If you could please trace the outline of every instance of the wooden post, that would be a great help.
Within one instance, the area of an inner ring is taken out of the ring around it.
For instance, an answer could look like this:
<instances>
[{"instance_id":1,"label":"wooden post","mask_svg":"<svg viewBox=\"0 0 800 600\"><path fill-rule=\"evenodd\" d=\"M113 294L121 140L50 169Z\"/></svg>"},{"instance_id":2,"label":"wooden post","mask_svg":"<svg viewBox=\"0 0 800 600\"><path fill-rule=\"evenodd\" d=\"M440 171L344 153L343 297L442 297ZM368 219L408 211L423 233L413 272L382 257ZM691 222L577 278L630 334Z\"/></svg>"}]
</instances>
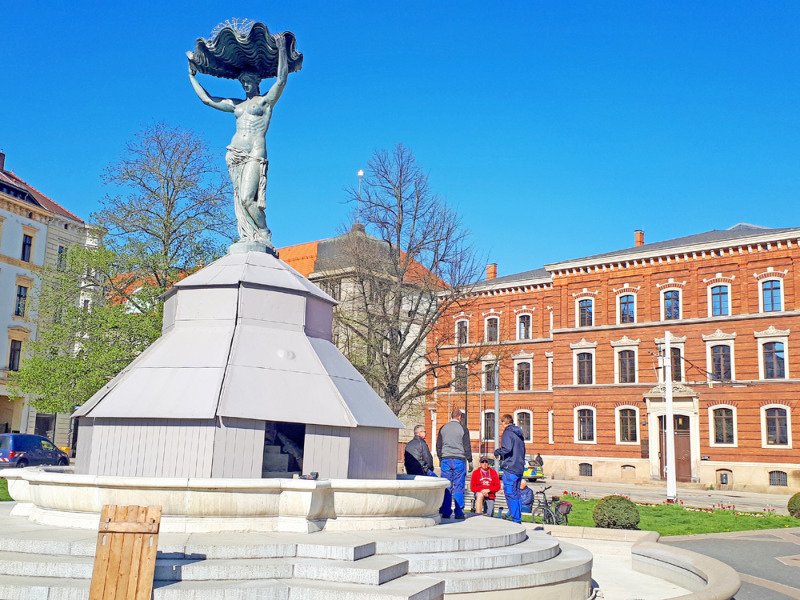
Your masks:
<instances>
[{"instance_id":1,"label":"wooden post","mask_svg":"<svg viewBox=\"0 0 800 600\"><path fill-rule=\"evenodd\" d=\"M90 600L150 600L152 592L161 515L161 506L147 506L149 507L105 505L101 513L94 567L90 591Z\"/></svg>"}]
</instances>

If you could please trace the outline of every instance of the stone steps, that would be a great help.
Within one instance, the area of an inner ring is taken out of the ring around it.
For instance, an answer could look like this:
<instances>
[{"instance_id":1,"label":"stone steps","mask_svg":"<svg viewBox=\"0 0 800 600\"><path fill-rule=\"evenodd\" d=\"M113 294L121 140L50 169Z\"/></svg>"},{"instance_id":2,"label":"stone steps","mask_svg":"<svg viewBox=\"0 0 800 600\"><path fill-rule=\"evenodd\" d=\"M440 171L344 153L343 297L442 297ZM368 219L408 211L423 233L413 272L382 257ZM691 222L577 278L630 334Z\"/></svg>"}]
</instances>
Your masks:
<instances>
[{"instance_id":1,"label":"stone steps","mask_svg":"<svg viewBox=\"0 0 800 600\"><path fill-rule=\"evenodd\" d=\"M591 555L528 526L478 516L433 527L399 531L323 532L311 534L270 533L190 534L161 534L159 538L153 600L334 600L365 600L372 598L391 600L434 600L446 593L492 591L492 598L514 600L524 587L570 585L577 579L590 580ZM98 534L92 531L47 527L4 515L0 505L0 598L12 600L87 600Z\"/></svg>"},{"instance_id":2,"label":"stone steps","mask_svg":"<svg viewBox=\"0 0 800 600\"><path fill-rule=\"evenodd\" d=\"M535 536L515 545L498 548L449 552L429 553L398 554L397 556L408 561L409 571L416 573L443 573L459 571L472 571L503 568L547 561L559 554L559 544L558 540L549 536Z\"/></svg>"}]
</instances>

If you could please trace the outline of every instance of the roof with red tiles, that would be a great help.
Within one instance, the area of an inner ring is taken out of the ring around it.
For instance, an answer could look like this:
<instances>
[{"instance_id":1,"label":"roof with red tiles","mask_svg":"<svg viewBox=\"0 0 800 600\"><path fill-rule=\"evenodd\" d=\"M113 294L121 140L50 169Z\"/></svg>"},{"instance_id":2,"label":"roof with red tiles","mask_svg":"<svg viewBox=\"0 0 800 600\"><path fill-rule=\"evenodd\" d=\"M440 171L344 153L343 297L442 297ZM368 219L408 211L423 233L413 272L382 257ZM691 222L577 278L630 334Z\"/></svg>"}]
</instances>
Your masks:
<instances>
[{"instance_id":1,"label":"roof with red tiles","mask_svg":"<svg viewBox=\"0 0 800 600\"><path fill-rule=\"evenodd\" d=\"M12 172L4 170L0 170L0 181L1 181L28 193L26 200L46 210L56 214L84 224L83 220L54 201L32 186Z\"/></svg>"}]
</instances>

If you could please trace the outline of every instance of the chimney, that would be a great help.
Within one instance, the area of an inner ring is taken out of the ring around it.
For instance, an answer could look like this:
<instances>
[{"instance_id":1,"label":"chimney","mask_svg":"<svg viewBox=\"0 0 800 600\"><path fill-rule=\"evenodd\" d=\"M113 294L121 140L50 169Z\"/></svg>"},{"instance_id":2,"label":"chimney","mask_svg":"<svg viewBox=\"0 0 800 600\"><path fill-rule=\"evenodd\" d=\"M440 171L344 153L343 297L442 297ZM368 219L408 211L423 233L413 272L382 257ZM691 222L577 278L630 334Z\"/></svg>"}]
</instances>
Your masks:
<instances>
[{"instance_id":1,"label":"chimney","mask_svg":"<svg viewBox=\"0 0 800 600\"><path fill-rule=\"evenodd\" d=\"M635 246L640 246L644 245L644 231L642 230L635 230Z\"/></svg>"},{"instance_id":2,"label":"chimney","mask_svg":"<svg viewBox=\"0 0 800 600\"><path fill-rule=\"evenodd\" d=\"M486 270L486 279L489 280L497 278L497 263L492 263L487 265Z\"/></svg>"},{"instance_id":3,"label":"chimney","mask_svg":"<svg viewBox=\"0 0 800 600\"><path fill-rule=\"evenodd\" d=\"M0 171L4 171L5 156L4 152L0 151Z\"/></svg>"}]
</instances>

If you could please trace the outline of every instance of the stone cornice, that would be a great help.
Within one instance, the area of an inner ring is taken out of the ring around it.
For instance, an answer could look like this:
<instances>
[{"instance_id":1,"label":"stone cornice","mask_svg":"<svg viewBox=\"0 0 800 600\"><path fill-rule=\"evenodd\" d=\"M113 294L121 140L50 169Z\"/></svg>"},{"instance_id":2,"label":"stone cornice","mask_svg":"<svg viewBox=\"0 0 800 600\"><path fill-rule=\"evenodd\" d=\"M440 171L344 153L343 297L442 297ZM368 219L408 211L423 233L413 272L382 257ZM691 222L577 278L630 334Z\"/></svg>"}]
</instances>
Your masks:
<instances>
[{"instance_id":1,"label":"stone cornice","mask_svg":"<svg viewBox=\"0 0 800 600\"><path fill-rule=\"evenodd\" d=\"M671 343L682 344L686 342L686 336L671 336ZM661 345L665 344L665 338L655 338L654 341L656 345Z\"/></svg>"},{"instance_id":2,"label":"stone cornice","mask_svg":"<svg viewBox=\"0 0 800 600\"><path fill-rule=\"evenodd\" d=\"M717 329L715 332L709 335L702 335L702 339L707 342L710 341L735 340L737 334L735 332L730 334L724 333L721 329Z\"/></svg>"},{"instance_id":3,"label":"stone cornice","mask_svg":"<svg viewBox=\"0 0 800 600\"><path fill-rule=\"evenodd\" d=\"M789 329L784 330L780 330L776 328L771 324L767 329L759 332L754 332L754 337L757 338L785 337L787 337L791 334Z\"/></svg>"},{"instance_id":4,"label":"stone cornice","mask_svg":"<svg viewBox=\"0 0 800 600\"><path fill-rule=\"evenodd\" d=\"M589 342L584 338L582 338L581 341L573 344L570 344L570 348L574 350L579 349L593 349L597 347L597 342Z\"/></svg>"},{"instance_id":5,"label":"stone cornice","mask_svg":"<svg viewBox=\"0 0 800 600\"><path fill-rule=\"evenodd\" d=\"M640 339L633 340L628 338L626 334L623 338L617 341L611 341L610 344L613 347L621 347L640 346Z\"/></svg>"}]
</instances>

